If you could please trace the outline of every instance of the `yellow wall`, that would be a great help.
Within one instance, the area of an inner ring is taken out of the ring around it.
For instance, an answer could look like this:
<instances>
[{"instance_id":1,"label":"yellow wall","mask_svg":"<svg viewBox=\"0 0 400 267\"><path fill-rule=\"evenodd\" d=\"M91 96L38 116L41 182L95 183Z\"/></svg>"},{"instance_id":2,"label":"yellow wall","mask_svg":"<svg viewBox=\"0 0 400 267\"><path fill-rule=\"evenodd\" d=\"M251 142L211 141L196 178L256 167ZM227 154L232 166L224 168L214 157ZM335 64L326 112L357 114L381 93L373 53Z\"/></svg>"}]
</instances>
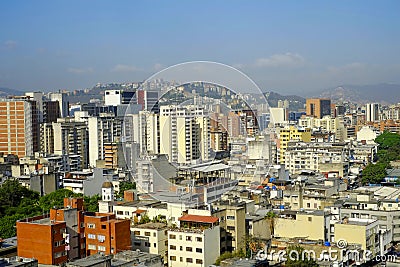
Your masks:
<instances>
[{"instance_id":1,"label":"yellow wall","mask_svg":"<svg viewBox=\"0 0 400 267\"><path fill-rule=\"evenodd\" d=\"M310 214L297 214L296 221L295 219L277 218L274 219L275 223L274 230L274 237L280 237L289 238L302 237L309 240L325 240L325 233L324 216L317 216ZM308 219L311 218L311 221Z\"/></svg>"},{"instance_id":2,"label":"yellow wall","mask_svg":"<svg viewBox=\"0 0 400 267\"><path fill-rule=\"evenodd\" d=\"M346 241L349 244L361 244L363 250L366 250L366 227L361 225L343 224L335 224L335 231L334 235L335 241L336 242L341 239Z\"/></svg>"}]
</instances>

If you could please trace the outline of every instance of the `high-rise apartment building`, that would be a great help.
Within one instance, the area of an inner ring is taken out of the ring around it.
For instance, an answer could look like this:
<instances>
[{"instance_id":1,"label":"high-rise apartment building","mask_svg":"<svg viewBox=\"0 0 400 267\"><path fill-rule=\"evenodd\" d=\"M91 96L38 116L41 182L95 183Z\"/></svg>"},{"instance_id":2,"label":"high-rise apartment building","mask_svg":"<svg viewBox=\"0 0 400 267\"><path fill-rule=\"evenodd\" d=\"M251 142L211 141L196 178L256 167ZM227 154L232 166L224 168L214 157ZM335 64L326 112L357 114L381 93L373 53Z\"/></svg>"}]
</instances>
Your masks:
<instances>
[{"instance_id":1,"label":"high-rise apartment building","mask_svg":"<svg viewBox=\"0 0 400 267\"><path fill-rule=\"evenodd\" d=\"M53 101L58 101L60 113L61 117L65 117L69 116L69 104L68 97L66 93L61 93L50 93L49 96L50 100Z\"/></svg>"},{"instance_id":2,"label":"high-rise apartment building","mask_svg":"<svg viewBox=\"0 0 400 267\"><path fill-rule=\"evenodd\" d=\"M318 98L314 99L306 99L306 115L309 116L313 116L320 119L325 116L327 115L331 115L331 100L329 99L323 99Z\"/></svg>"},{"instance_id":3,"label":"high-rise apartment building","mask_svg":"<svg viewBox=\"0 0 400 267\"><path fill-rule=\"evenodd\" d=\"M38 151L39 141L39 131L37 119L36 102L26 97L15 97L17 98L5 99L0 99L0 152L7 154L13 154L19 157L30 156L35 152Z\"/></svg>"},{"instance_id":4,"label":"high-rise apartment building","mask_svg":"<svg viewBox=\"0 0 400 267\"><path fill-rule=\"evenodd\" d=\"M115 117L114 113L102 113L97 117L88 117L88 132L90 145L89 148L89 166L96 166L96 160L105 160L105 143L112 146L117 144L120 140L122 127L122 121Z\"/></svg>"},{"instance_id":5,"label":"high-rise apartment building","mask_svg":"<svg viewBox=\"0 0 400 267\"><path fill-rule=\"evenodd\" d=\"M52 123L54 138L54 154L58 155L67 156L69 157L74 155L79 156L80 160L80 169L87 168L88 164L89 153L89 145L88 128L85 122L80 122L76 121L71 118L67 118L63 119L60 119L56 122Z\"/></svg>"},{"instance_id":6,"label":"high-rise apartment building","mask_svg":"<svg viewBox=\"0 0 400 267\"><path fill-rule=\"evenodd\" d=\"M374 122L379 120L379 104L375 103L369 103L367 104L366 105L366 110L365 108L366 114L366 121L369 122Z\"/></svg>"},{"instance_id":7,"label":"high-rise apartment building","mask_svg":"<svg viewBox=\"0 0 400 267\"><path fill-rule=\"evenodd\" d=\"M191 163L193 161L205 161L209 159L210 141L210 119L204 115L204 108L192 106L183 107L175 106L162 106L160 110L159 128L160 138L160 154L165 154L169 156L169 161L181 164Z\"/></svg>"}]
</instances>

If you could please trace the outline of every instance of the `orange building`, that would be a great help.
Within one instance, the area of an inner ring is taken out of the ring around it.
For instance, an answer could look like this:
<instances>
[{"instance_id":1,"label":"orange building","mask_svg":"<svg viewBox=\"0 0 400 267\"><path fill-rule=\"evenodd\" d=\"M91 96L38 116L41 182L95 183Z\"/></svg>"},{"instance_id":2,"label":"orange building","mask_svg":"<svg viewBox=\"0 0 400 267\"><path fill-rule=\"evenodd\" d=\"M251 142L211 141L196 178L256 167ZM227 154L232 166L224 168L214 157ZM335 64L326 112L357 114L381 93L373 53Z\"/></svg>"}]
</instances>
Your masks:
<instances>
[{"instance_id":1,"label":"orange building","mask_svg":"<svg viewBox=\"0 0 400 267\"><path fill-rule=\"evenodd\" d=\"M33 155L34 152L38 151L39 139L39 126L37 119L36 102L32 101L25 97L18 97L20 98L4 99L0 99L0 151L7 155L8 154L13 154L22 157Z\"/></svg>"},{"instance_id":2,"label":"orange building","mask_svg":"<svg viewBox=\"0 0 400 267\"><path fill-rule=\"evenodd\" d=\"M315 99L306 99L306 115L309 116L313 116L319 119L320 119L325 116L330 115L331 115L331 100L329 99L323 99L317 98Z\"/></svg>"},{"instance_id":3,"label":"orange building","mask_svg":"<svg viewBox=\"0 0 400 267\"><path fill-rule=\"evenodd\" d=\"M115 214L111 213L86 213L84 218L86 242L86 252L87 256L100 252L107 254L115 254L124 250L131 250L130 224L130 220L120 220L115 218Z\"/></svg>"},{"instance_id":4,"label":"orange building","mask_svg":"<svg viewBox=\"0 0 400 267\"><path fill-rule=\"evenodd\" d=\"M82 198L64 198L64 208L59 209L55 208L50 210L50 216L44 215L26 219L17 222L17 238L18 242L17 249L18 256L22 257L38 259L39 264L43 264L56 265L66 263L67 261L82 258L100 252L107 254L115 254L122 251L131 249L130 226L130 220L121 220L115 219L115 214L111 213L96 213L84 211L84 203Z\"/></svg>"},{"instance_id":5,"label":"orange building","mask_svg":"<svg viewBox=\"0 0 400 267\"><path fill-rule=\"evenodd\" d=\"M17 251L19 257L33 258L37 259L40 264L56 265L68 262L67 261L67 251L65 250L65 246L66 222L51 221L49 217L43 216L38 216L30 218L17 222L17 238L18 242Z\"/></svg>"}]
</instances>

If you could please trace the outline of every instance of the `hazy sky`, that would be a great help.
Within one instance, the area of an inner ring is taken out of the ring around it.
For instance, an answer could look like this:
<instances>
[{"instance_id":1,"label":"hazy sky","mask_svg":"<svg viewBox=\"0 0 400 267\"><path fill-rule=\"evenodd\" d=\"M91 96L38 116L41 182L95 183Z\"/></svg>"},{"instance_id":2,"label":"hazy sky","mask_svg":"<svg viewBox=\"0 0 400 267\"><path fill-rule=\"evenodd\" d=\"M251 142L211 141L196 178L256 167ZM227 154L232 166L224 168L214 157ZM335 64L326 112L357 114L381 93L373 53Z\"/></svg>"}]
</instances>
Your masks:
<instances>
[{"instance_id":1,"label":"hazy sky","mask_svg":"<svg viewBox=\"0 0 400 267\"><path fill-rule=\"evenodd\" d=\"M343 84L369 84L385 82L400 83L400 1L237 1L98 1L29 1L5 0L0 2L0 87L29 90L41 90L76 89L90 87L99 82L141 81L161 69L178 63L195 60L216 61L236 67L246 73L263 89L286 93L299 93L332 87Z\"/></svg>"}]
</instances>

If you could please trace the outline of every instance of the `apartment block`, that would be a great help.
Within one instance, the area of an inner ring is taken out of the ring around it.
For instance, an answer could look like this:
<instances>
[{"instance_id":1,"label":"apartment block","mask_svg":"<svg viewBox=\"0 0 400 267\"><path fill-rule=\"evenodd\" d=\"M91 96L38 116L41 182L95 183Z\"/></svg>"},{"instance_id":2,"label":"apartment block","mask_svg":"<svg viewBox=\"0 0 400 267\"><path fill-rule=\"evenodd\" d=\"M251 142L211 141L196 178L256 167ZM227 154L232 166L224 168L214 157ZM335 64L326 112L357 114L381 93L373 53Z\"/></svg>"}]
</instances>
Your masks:
<instances>
[{"instance_id":1,"label":"apartment block","mask_svg":"<svg viewBox=\"0 0 400 267\"><path fill-rule=\"evenodd\" d=\"M66 239L67 227L65 221L55 221L45 216L37 216L16 222L17 232L17 238L18 242L17 251L19 257L33 258L37 259L40 264L56 265L60 265L67 262L68 259L66 247Z\"/></svg>"},{"instance_id":2,"label":"apartment block","mask_svg":"<svg viewBox=\"0 0 400 267\"><path fill-rule=\"evenodd\" d=\"M287 210L280 212L278 217L273 219L274 236L276 238L300 238L308 240L312 240L316 241L319 240L324 241L328 240L329 236L330 227L330 213L328 212L317 210L319 211L293 211Z\"/></svg>"},{"instance_id":3,"label":"apartment block","mask_svg":"<svg viewBox=\"0 0 400 267\"><path fill-rule=\"evenodd\" d=\"M334 237L336 242L339 240L345 240L349 244L360 244L362 249L365 251L367 250L372 252L373 256L379 253L379 234L378 221L371 219L354 219L344 218L343 220L335 224L334 229Z\"/></svg>"},{"instance_id":4,"label":"apartment block","mask_svg":"<svg viewBox=\"0 0 400 267\"><path fill-rule=\"evenodd\" d=\"M280 128L278 132L279 140L278 139L279 159L279 163L281 164L285 164L285 152L286 152L289 141L295 141L310 142L311 140L311 129L309 128L304 128L293 126L287 126L289 127Z\"/></svg>"},{"instance_id":5,"label":"apartment block","mask_svg":"<svg viewBox=\"0 0 400 267\"><path fill-rule=\"evenodd\" d=\"M172 229L168 231L168 266L190 266L208 266L213 264L220 254L220 243L216 241L220 239L220 227L218 224L218 218L212 216L190 215L185 215L179 218L180 224L180 228Z\"/></svg>"},{"instance_id":6,"label":"apartment block","mask_svg":"<svg viewBox=\"0 0 400 267\"><path fill-rule=\"evenodd\" d=\"M17 97L9 99L0 99L0 152L7 154L13 154L19 156L17 157L31 156L39 149L39 131L38 116L36 108L36 102L32 100L29 100L29 97Z\"/></svg>"},{"instance_id":7,"label":"apartment block","mask_svg":"<svg viewBox=\"0 0 400 267\"><path fill-rule=\"evenodd\" d=\"M288 142L285 154L285 168L292 174L299 174L304 170L309 170L322 173L327 171L330 172L337 171L342 178L346 172L346 168L348 164L346 156L349 152L348 147L343 143L319 143L310 142L312 143L296 142Z\"/></svg>"},{"instance_id":8,"label":"apartment block","mask_svg":"<svg viewBox=\"0 0 400 267\"><path fill-rule=\"evenodd\" d=\"M142 224L131 227L132 239L132 250L138 250L149 253L161 255L163 257L165 264L168 260L168 226L164 223L151 222L151 223Z\"/></svg>"},{"instance_id":9,"label":"apartment block","mask_svg":"<svg viewBox=\"0 0 400 267\"><path fill-rule=\"evenodd\" d=\"M86 212L84 219L86 242L86 255L91 255L100 252L107 254L114 254L122 251L131 249L130 228L130 220L123 220L115 219L115 214L109 213L90 213Z\"/></svg>"}]
</instances>

